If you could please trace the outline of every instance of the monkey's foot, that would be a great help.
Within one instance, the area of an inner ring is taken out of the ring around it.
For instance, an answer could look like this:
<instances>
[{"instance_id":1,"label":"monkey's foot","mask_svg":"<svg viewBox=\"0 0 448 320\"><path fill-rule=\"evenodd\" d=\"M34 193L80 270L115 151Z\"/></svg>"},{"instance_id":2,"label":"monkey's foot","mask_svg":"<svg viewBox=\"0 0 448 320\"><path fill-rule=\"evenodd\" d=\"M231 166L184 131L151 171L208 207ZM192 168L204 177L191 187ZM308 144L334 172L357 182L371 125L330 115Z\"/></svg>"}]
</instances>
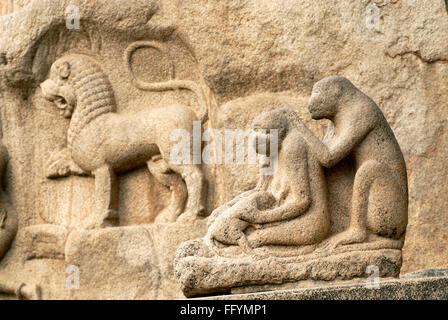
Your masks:
<instances>
[{"instance_id":1,"label":"monkey's foot","mask_svg":"<svg viewBox=\"0 0 448 320\"><path fill-rule=\"evenodd\" d=\"M366 240L367 236L367 235L366 231L361 229L355 228L351 228L347 230L334 236L334 237L330 238L323 248L326 249L331 249L331 250L343 245L347 245L351 244L360 243Z\"/></svg>"}]
</instances>

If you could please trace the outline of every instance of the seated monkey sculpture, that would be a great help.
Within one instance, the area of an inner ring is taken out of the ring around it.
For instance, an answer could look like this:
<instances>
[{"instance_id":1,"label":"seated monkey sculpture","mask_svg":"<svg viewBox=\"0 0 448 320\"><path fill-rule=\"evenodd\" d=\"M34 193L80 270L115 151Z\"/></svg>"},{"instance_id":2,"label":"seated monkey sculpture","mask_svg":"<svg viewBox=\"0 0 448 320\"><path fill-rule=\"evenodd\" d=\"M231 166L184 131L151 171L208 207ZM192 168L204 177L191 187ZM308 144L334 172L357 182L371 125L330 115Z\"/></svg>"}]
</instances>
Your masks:
<instances>
[{"instance_id":1,"label":"seated monkey sculpture","mask_svg":"<svg viewBox=\"0 0 448 320\"><path fill-rule=\"evenodd\" d=\"M371 235L392 239L400 239L404 234L407 224L407 177L404 159L394 135L384 116L376 104L345 78L332 76L315 83L309 105L309 110L313 119L330 119L334 124L334 135L328 139L327 144L322 142L303 124L295 113L287 109L281 109L260 115L253 122L253 129L278 129L280 151L278 161L278 171L271 177L261 177L256 189L244 193L214 211L211 216L212 222L206 239L211 248L213 239L226 245L239 244L247 253L253 247L267 245L304 245L322 242L329 233L329 217L326 204L326 183L320 166L330 168L349 155L353 157L356 171L353 188L349 229L326 240L325 248L334 248L338 246L363 242ZM255 227L254 231L248 236L243 232L250 226ZM269 134L265 139L269 142Z\"/></svg>"},{"instance_id":2,"label":"seated monkey sculpture","mask_svg":"<svg viewBox=\"0 0 448 320\"><path fill-rule=\"evenodd\" d=\"M319 243L329 235L330 229L330 219L327 207L327 198L326 183L322 168L315 157L309 150L308 146L297 127L301 121L297 113L288 109L279 109L256 116L252 124L252 128L256 133L258 142L264 140L267 146L271 146L271 139L278 138L278 159L273 159L278 162L277 170L271 175L261 175L257 187L238 196L234 199L215 210L210 217L210 225L206 239L208 246L219 254L215 241L227 245L239 245L247 254L252 248L268 245L293 245L298 246ZM250 226L254 229L247 237L245 232ZM278 131L278 137L272 136L273 129ZM258 153L261 149L254 146ZM271 157L273 152L269 150Z\"/></svg>"},{"instance_id":3,"label":"seated monkey sculpture","mask_svg":"<svg viewBox=\"0 0 448 320\"><path fill-rule=\"evenodd\" d=\"M187 107L178 105L132 114L117 114L114 95L111 84L99 65L90 57L77 54L69 54L59 59L52 65L49 77L41 86L43 96L57 106L65 118L71 118L67 140L68 144L66 149L62 151L49 167L47 175L50 179L71 174L92 174L95 178L95 212L88 227L101 227L114 225L118 217L118 190L116 174L127 171L146 165L155 178L172 189L178 202L174 215L178 216L186 206L186 213L196 216L205 210L206 185L200 166L192 164L176 164L170 161L171 142L170 135L174 129L185 129L192 137L193 121L199 120L197 115ZM173 174L179 174L185 182L186 188L178 183L183 180L172 178Z\"/></svg>"},{"instance_id":4,"label":"seated monkey sculpture","mask_svg":"<svg viewBox=\"0 0 448 320\"><path fill-rule=\"evenodd\" d=\"M399 239L404 235L407 224L408 195L406 166L401 150L391 128L376 103L358 89L348 79L338 76L331 76L321 80L314 85L309 104L309 110L314 120L329 119L334 123L334 134L325 144L316 137L303 124L299 128L311 151L322 166L330 168L348 156L353 156L356 172L354 180L349 229L335 236L329 241L328 246L332 248L342 245L362 242L371 234L387 238Z\"/></svg>"}]
</instances>

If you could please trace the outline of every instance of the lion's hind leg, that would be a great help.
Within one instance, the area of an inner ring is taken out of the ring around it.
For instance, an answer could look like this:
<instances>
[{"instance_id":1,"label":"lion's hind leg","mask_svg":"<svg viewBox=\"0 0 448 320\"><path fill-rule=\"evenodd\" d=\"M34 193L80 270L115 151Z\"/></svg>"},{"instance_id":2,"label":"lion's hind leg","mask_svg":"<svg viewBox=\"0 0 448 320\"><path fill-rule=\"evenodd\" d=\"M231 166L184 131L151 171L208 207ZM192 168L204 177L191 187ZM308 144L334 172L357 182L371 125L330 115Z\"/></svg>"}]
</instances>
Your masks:
<instances>
[{"instance_id":1,"label":"lion's hind leg","mask_svg":"<svg viewBox=\"0 0 448 320\"><path fill-rule=\"evenodd\" d=\"M179 216L184 211L188 195L187 188L185 184L180 175L172 171L164 159L156 156L147 162L147 166L150 172L154 177L158 181L162 184L170 189L171 193L171 197L170 201L169 210L170 214L168 222L175 222Z\"/></svg>"},{"instance_id":2,"label":"lion's hind leg","mask_svg":"<svg viewBox=\"0 0 448 320\"><path fill-rule=\"evenodd\" d=\"M204 175L199 165L175 165L169 162L169 167L174 171L180 174L185 182L188 194L186 206L186 211L193 216L197 216L204 215L206 211L207 187L207 183L204 177Z\"/></svg>"}]
</instances>

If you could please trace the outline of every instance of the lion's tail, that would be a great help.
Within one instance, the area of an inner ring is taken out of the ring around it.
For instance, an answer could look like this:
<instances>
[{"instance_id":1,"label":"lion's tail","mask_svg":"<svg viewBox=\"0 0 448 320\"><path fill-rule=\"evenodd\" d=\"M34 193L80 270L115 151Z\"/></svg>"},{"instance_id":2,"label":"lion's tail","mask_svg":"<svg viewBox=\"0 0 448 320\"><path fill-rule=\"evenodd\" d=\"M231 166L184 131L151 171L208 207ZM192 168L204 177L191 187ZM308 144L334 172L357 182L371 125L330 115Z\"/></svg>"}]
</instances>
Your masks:
<instances>
[{"instance_id":1,"label":"lion's tail","mask_svg":"<svg viewBox=\"0 0 448 320\"><path fill-rule=\"evenodd\" d=\"M132 79L132 84L137 88L143 90L156 92L160 92L183 89L191 91L196 95L200 108L199 113L196 113L202 124L204 124L208 119L208 106L209 102L206 97L211 93L209 92L204 92L200 85L194 81L188 80L180 80L174 79L174 64L171 62L171 76L173 79L168 81L151 83L140 80L135 77L131 64L132 55L138 48L147 47L153 48L166 54L166 53L161 44L153 41L137 41L129 46L126 50L124 56L125 62Z\"/></svg>"},{"instance_id":2,"label":"lion's tail","mask_svg":"<svg viewBox=\"0 0 448 320\"><path fill-rule=\"evenodd\" d=\"M198 99L200 107L200 111L197 115L203 125L207 121L208 117L208 109L206 101L204 98L204 93L196 82L188 80L172 80L164 82L154 83L147 83L141 80L133 79L134 86L142 90L158 92L168 91L171 90L186 89L194 93Z\"/></svg>"}]
</instances>

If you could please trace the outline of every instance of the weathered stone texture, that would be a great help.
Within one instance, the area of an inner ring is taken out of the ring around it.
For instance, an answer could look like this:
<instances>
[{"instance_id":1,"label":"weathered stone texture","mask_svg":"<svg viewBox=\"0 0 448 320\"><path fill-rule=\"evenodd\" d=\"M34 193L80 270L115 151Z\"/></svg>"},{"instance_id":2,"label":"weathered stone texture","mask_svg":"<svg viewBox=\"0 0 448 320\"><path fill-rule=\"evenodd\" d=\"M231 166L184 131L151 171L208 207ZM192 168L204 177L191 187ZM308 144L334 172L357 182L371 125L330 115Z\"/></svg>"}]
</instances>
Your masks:
<instances>
[{"instance_id":1,"label":"weathered stone texture","mask_svg":"<svg viewBox=\"0 0 448 320\"><path fill-rule=\"evenodd\" d=\"M443 0L418 1L408 0L355 1L325 0L307 1L285 0L212 1L208 0L114 0L102 1L60 0L0 0L0 109L2 140L8 150L9 163L5 173L8 212L18 231L16 239L0 263L0 284L7 283L8 291L33 277L41 282L55 284L43 291L43 298L177 298L183 296L174 277L173 261L176 249L182 242L203 236L206 232L205 220L180 220L173 225L165 223L173 217L170 207L174 183L161 181L142 168L119 176L119 225L116 230L76 230L85 226L95 202L95 186L93 177L71 176L56 180L47 179L48 159L66 146L69 123L62 118L50 100L57 96L54 91L45 96L39 85L51 77L50 69L57 59L69 52L91 55L108 78L116 100L117 114L156 109L162 105L181 104L197 113L201 108L201 98L192 90L174 90L163 92L139 88L134 78L160 83L174 78L195 82L206 97L209 119L203 127L219 129L249 128L250 122L260 113L284 107L295 110L317 137L322 138L329 122L312 120L306 108L313 86L318 80L334 74L346 77L377 103L396 136L406 162L409 191L409 219L403 251L401 274L427 268L448 267L448 171L446 161L448 153L448 3ZM258 178L256 166L222 165L202 165L203 173L208 184L207 213L255 186ZM339 197L352 193L353 164L343 161L334 172L326 171L329 188L329 211L342 213L331 224L331 234L342 231L348 225L351 197ZM88 285L79 293L65 291L65 266L70 263L77 264L90 276ZM65 8L73 4L81 7L81 30L68 30L65 26ZM131 43L141 39L165 43L163 50L150 46L139 47L125 63L122 56ZM367 7L374 2L379 8L379 30L369 28ZM115 288L99 276L102 271L116 283L130 272L136 274ZM25 287L24 294L31 298L41 295L35 287ZM64 164L67 176L78 169ZM152 282L142 289L135 285L140 281ZM97 265L95 259L105 260ZM94 288L104 289L102 294Z\"/></svg>"}]
</instances>

